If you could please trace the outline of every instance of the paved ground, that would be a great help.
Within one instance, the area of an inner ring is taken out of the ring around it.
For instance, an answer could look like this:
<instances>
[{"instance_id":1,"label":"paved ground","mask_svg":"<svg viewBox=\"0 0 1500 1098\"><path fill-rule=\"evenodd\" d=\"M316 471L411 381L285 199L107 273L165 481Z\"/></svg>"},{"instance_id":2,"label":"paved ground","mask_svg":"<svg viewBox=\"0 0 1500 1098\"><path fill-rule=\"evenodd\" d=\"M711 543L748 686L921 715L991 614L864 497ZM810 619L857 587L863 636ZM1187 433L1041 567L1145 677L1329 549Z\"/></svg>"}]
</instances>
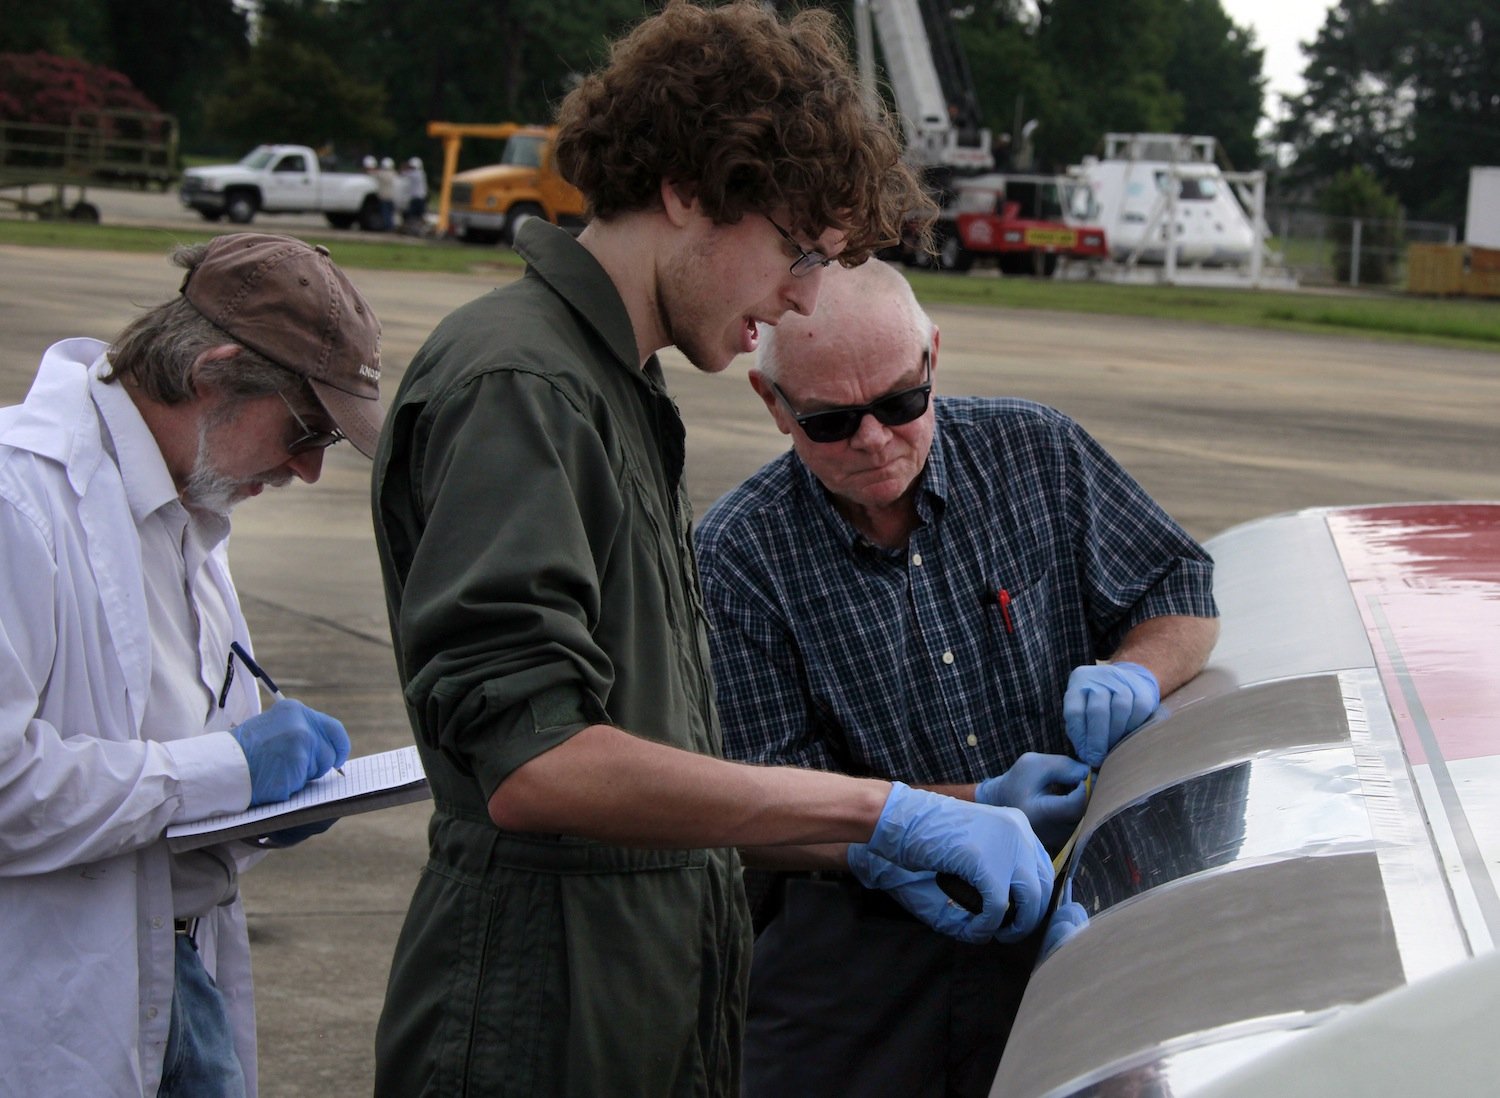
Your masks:
<instances>
[{"instance_id":1,"label":"paved ground","mask_svg":"<svg viewBox=\"0 0 1500 1098\"><path fill-rule=\"evenodd\" d=\"M1412 499L1500 498L1500 356L1338 339L1037 313L936 309L943 342L936 382L941 393L1016 394L1054 404L1079 418L1196 535L1204 538L1236 522L1303 506ZM391 948L424 853L425 809L416 805L346 819L319 840L266 859L244 887L255 951L265 1098L339 1098L370 1093L372 1039ZM362 754L410 742L395 680L367 511L368 464L345 445L331 451L322 484L291 488L251 502L236 513L232 560L262 661L286 691L343 718ZM20 400L46 344L72 334L110 338L138 309L174 294L179 279L163 258L0 247L0 404ZM666 367L689 428L689 479L699 510L784 446L736 364L722 377L704 377L673 356ZM382 318L389 390L427 332L445 312L490 288L485 278L354 272ZM293 219L255 227L306 230L315 219ZM107 222L137 216L105 205Z\"/></svg>"}]
</instances>

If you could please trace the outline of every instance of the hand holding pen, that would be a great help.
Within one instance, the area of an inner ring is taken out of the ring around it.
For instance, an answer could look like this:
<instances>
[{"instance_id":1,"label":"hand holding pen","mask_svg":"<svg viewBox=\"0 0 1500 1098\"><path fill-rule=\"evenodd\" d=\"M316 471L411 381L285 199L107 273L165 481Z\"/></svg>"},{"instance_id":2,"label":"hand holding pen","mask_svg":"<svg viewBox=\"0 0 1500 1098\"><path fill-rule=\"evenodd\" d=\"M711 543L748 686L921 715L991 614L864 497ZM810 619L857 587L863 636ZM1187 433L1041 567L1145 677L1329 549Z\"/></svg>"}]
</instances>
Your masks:
<instances>
[{"instance_id":1,"label":"hand holding pen","mask_svg":"<svg viewBox=\"0 0 1500 1098\"><path fill-rule=\"evenodd\" d=\"M331 768L337 769L348 757L350 745L347 733L339 721L282 695L278 687L237 642L230 649L254 676L262 682L278 701L271 709L240 724L232 732L245 754L250 767L252 786L251 806L285 800Z\"/></svg>"}]
</instances>

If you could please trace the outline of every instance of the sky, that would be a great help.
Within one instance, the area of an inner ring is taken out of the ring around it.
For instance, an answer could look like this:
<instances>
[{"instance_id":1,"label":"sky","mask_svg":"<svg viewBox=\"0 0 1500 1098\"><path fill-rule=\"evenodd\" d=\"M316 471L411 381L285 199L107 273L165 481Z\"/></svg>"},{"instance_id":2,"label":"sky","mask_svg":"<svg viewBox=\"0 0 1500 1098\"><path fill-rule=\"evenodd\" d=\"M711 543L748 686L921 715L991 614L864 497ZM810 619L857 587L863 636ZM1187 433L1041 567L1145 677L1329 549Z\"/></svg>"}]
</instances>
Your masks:
<instances>
[{"instance_id":1,"label":"sky","mask_svg":"<svg viewBox=\"0 0 1500 1098\"><path fill-rule=\"evenodd\" d=\"M1323 25L1328 10L1336 0L1221 0L1221 5L1234 23L1254 29L1257 43L1265 51L1263 71L1267 78L1266 111L1274 117L1279 105L1278 94L1296 94L1304 88L1300 75L1306 61L1298 42L1312 42Z\"/></svg>"}]
</instances>

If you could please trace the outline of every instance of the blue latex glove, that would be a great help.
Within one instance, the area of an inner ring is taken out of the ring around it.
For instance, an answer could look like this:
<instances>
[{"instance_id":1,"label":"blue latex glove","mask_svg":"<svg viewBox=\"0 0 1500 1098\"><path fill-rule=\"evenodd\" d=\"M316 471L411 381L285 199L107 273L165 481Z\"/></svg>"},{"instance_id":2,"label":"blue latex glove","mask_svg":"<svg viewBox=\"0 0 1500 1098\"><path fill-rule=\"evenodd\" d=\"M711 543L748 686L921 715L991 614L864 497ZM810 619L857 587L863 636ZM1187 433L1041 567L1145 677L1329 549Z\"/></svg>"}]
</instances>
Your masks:
<instances>
[{"instance_id":1,"label":"blue latex glove","mask_svg":"<svg viewBox=\"0 0 1500 1098\"><path fill-rule=\"evenodd\" d=\"M1027 752L1019 757L1006 772L977 784L975 792L976 803L1019 809L1024 813L1038 837L1049 850L1059 849L1072 833L1081 819L1088 800L1087 779L1090 767L1068 756Z\"/></svg>"},{"instance_id":2,"label":"blue latex glove","mask_svg":"<svg viewBox=\"0 0 1500 1098\"><path fill-rule=\"evenodd\" d=\"M908 911L933 929L956 938L963 938L970 922L969 913L951 900L936 884L936 873L932 871L910 871L873 853L866 844L850 844L847 859L853 875L866 887L886 891Z\"/></svg>"},{"instance_id":3,"label":"blue latex glove","mask_svg":"<svg viewBox=\"0 0 1500 1098\"><path fill-rule=\"evenodd\" d=\"M1159 686L1153 674L1140 664L1122 662L1081 666L1071 672L1063 704L1066 732L1080 758L1092 769L1097 770L1107 754L1124 735L1142 724L1156 709L1160 700Z\"/></svg>"},{"instance_id":4,"label":"blue latex glove","mask_svg":"<svg viewBox=\"0 0 1500 1098\"><path fill-rule=\"evenodd\" d=\"M350 748L347 732L338 720L295 701L285 699L276 702L270 709L244 722L231 731L247 758L252 782L251 807L286 800L308 783L347 760Z\"/></svg>"},{"instance_id":5,"label":"blue latex glove","mask_svg":"<svg viewBox=\"0 0 1500 1098\"><path fill-rule=\"evenodd\" d=\"M1069 881L1049 922L1045 932L1037 963L1039 963L1085 926L1089 921L1087 912L1084 907L1071 899L1071 881Z\"/></svg>"},{"instance_id":6,"label":"blue latex glove","mask_svg":"<svg viewBox=\"0 0 1500 1098\"><path fill-rule=\"evenodd\" d=\"M983 897L983 909L976 915L953 903L950 910L957 917L936 919L935 910L913 911L935 928L966 942L1013 941L1026 937L1039 923L1052 889L1053 871L1050 859L1019 810L970 803L927 791L913 789L895 782L867 846L870 852L912 872L949 872L971 883ZM864 856L851 846L851 867Z\"/></svg>"},{"instance_id":7,"label":"blue latex glove","mask_svg":"<svg viewBox=\"0 0 1500 1098\"><path fill-rule=\"evenodd\" d=\"M331 828L336 821L337 817L331 817L326 819L283 829L250 840L254 846L266 849L285 849L296 845Z\"/></svg>"}]
</instances>

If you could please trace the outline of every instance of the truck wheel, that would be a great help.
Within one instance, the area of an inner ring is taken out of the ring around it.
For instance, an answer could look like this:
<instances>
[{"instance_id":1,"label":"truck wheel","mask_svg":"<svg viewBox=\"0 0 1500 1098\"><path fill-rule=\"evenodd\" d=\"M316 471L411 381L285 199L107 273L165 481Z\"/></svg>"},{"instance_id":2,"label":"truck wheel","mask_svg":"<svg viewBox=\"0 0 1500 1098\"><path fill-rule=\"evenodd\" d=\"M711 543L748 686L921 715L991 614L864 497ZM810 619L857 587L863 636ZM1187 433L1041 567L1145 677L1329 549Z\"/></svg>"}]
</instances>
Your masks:
<instances>
[{"instance_id":1,"label":"truck wheel","mask_svg":"<svg viewBox=\"0 0 1500 1098\"><path fill-rule=\"evenodd\" d=\"M937 259L940 269L951 272L960 273L968 271L973 265L975 255L966 248L955 233L945 235L940 245Z\"/></svg>"},{"instance_id":2,"label":"truck wheel","mask_svg":"<svg viewBox=\"0 0 1500 1098\"><path fill-rule=\"evenodd\" d=\"M222 219L223 215L223 211L213 210L200 210L199 213L204 220L209 222L216 223Z\"/></svg>"},{"instance_id":3,"label":"truck wheel","mask_svg":"<svg viewBox=\"0 0 1500 1098\"><path fill-rule=\"evenodd\" d=\"M258 209L258 200L254 193L246 191L236 191L226 196L225 211L230 221L236 224L247 224L252 221Z\"/></svg>"},{"instance_id":4,"label":"truck wheel","mask_svg":"<svg viewBox=\"0 0 1500 1098\"><path fill-rule=\"evenodd\" d=\"M100 223L100 212L97 206L87 202L79 201L68 210L68 219L75 222L83 222L96 224Z\"/></svg>"},{"instance_id":5,"label":"truck wheel","mask_svg":"<svg viewBox=\"0 0 1500 1098\"><path fill-rule=\"evenodd\" d=\"M383 214L377 197L372 195L367 197L361 206L358 215L358 220L360 228L365 231L374 232L383 231L385 227Z\"/></svg>"},{"instance_id":6,"label":"truck wheel","mask_svg":"<svg viewBox=\"0 0 1500 1098\"><path fill-rule=\"evenodd\" d=\"M353 214L333 213L329 213L325 215L328 222L333 228L344 230L351 228L355 222L356 216Z\"/></svg>"},{"instance_id":7,"label":"truck wheel","mask_svg":"<svg viewBox=\"0 0 1500 1098\"><path fill-rule=\"evenodd\" d=\"M513 246L518 232L524 223L535 217L545 217L545 213L541 207L533 203L520 203L512 208L507 219L506 228L506 240Z\"/></svg>"}]
</instances>

